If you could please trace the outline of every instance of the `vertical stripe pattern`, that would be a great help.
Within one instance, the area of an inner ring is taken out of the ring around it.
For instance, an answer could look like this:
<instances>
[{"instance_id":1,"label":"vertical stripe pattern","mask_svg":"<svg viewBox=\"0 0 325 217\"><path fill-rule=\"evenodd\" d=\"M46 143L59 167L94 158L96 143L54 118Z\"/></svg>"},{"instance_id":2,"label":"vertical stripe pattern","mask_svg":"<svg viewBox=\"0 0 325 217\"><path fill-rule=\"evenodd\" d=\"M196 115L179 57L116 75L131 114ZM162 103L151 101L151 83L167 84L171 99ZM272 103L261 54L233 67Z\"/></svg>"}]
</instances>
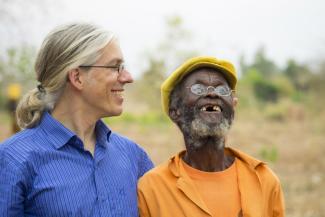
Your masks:
<instances>
[{"instance_id":1,"label":"vertical stripe pattern","mask_svg":"<svg viewBox=\"0 0 325 217\"><path fill-rule=\"evenodd\" d=\"M33 216L46 217L53 216L57 217L78 216L133 217L138 217L137 198L137 181L144 173L153 167L152 162L142 148L128 139L110 131L100 119L96 125L96 135L97 139L94 156L84 149L82 141L72 132L55 119L50 114L45 113L39 125L35 128L22 131L0 144L0 216Z\"/></svg>"}]
</instances>

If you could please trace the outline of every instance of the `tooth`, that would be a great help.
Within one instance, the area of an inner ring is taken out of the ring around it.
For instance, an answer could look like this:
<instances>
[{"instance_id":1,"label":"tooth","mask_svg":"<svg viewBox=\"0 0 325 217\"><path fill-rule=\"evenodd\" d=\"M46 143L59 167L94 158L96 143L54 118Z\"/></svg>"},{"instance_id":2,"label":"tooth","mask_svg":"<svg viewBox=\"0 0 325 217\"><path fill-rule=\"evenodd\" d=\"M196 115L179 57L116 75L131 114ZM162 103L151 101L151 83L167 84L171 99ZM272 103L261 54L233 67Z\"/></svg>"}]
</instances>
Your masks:
<instances>
[{"instance_id":1,"label":"tooth","mask_svg":"<svg viewBox=\"0 0 325 217\"><path fill-rule=\"evenodd\" d=\"M213 106L213 110L216 111L221 112L221 110L219 106Z\"/></svg>"},{"instance_id":2,"label":"tooth","mask_svg":"<svg viewBox=\"0 0 325 217\"><path fill-rule=\"evenodd\" d=\"M122 91L113 91L114 94L120 96L122 96L123 92L122 94Z\"/></svg>"},{"instance_id":3,"label":"tooth","mask_svg":"<svg viewBox=\"0 0 325 217\"><path fill-rule=\"evenodd\" d=\"M206 111L206 107L202 107L201 110L202 111Z\"/></svg>"}]
</instances>

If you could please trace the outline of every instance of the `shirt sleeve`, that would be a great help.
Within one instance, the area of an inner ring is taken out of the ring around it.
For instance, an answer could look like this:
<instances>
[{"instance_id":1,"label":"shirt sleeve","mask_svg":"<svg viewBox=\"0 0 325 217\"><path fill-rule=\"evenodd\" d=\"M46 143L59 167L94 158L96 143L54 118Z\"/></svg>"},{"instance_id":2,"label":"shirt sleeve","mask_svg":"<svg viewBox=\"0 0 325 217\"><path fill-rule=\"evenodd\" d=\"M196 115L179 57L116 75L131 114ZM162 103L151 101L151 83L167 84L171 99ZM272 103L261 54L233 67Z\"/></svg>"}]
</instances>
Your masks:
<instances>
[{"instance_id":1,"label":"shirt sleeve","mask_svg":"<svg viewBox=\"0 0 325 217\"><path fill-rule=\"evenodd\" d=\"M24 216L24 193L23 176L21 170L15 165L7 159L6 159L4 155L3 150L0 150L0 205L1 215L4 217L13 217Z\"/></svg>"},{"instance_id":2,"label":"shirt sleeve","mask_svg":"<svg viewBox=\"0 0 325 217\"><path fill-rule=\"evenodd\" d=\"M285 215L285 211L284 198L282 189L280 183L279 183L274 193L273 200L274 200L273 205L274 203L273 212L273 217L284 217Z\"/></svg>"},{"instance_id":3,"label":"shirt sleeve","mask_svg":"<svg viewBox=\"0 0 325 217\"><path fill-rule=\"evenodd\" d=\"M140 217L150 217L149 211L145 197L142 191L141 186L138 186L138 205L139 213Z\"/></svg>"},{"instance_id":4,"label":"shirt sleeve","mask_svg":"<svg viewBox=\"0 0 325 217\"><path fill-rule=\"evenodd\" d=\"M148 171L154 167L154 164L153 163L145 151L140 148L140 154L141 156L139 164L139 169L138 180L141 177Z\"/></svg>"}]
</instances>

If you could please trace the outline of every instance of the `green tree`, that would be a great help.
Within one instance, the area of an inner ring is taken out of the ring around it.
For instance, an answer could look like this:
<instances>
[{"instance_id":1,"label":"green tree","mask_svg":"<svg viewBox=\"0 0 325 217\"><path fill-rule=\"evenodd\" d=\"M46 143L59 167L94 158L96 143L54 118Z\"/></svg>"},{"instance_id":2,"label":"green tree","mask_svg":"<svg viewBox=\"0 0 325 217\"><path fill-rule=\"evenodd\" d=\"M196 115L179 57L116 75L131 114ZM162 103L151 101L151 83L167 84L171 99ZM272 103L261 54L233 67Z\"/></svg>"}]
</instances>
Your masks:
<instances>
[{"instance_id":1,"label":"green tree","mask_svg":"<svg viewBox=\"0 0 325 217\"><path fill-rule=\"evenodd\" d=\"M137 95L140 96L145 99L145 103L153 110L156 111L160 110L161 105L160 104L160 86L162 82L165 78L165 72L166 68L165 64L162 60L150 59L149 60L149 65L147 70L143 73L141 78L137 83Z\"/></svg>"},{"instance_id":2,"label":"green tree","mask_svg":"<svg viewBox=\"0 0 325 217\"><path fill-rule=\"evenodd\" d=\"M255 56L253 64L248 68L254 68L262 74L265 79L268 79L275 75L278 71L278 69L275 63L271 60L266 57L265 53L265 49L262 47L258 49L255 55Z\"/></svg>"},{"instance_id":3,"label":"green tree","mask_svg":"<svg viewBox=\"0 0 325 217\"><path fill-rule=\"evenodd\" d=\"M61 1L39 0L31 0L27 1L17 0L0 0L0 33L1 37L0 44L0 107L3 106L5 99L6 89L9 83L19 83L23 86L23 90L29 88L32 84L32 79L34 75L33 69L33 65L35 54L35 50L31 47L29 42L30 38L33 34L32 30L38 31L36 27L42 19L42 18L47 17L59 7Z\"/></svg>"},{"instance_id":4,"label":"green tree","mask_svg":"<svg viewBox=\"0 0 325 217\"><path fill-rule=\"evenodd\" d=\"M189 45L191 42L191 32L187 30L184 26L183 21L180 16L172 16L167 18L166 23L166 31L165 35L162 40L158 43L157 47L147 53L147 67L142 74L138 81L135 83L134 87L136 94L136 98L143 99L145 104L149 106L151 110L157 111L161 111L160 96L160 86L167 74L174 70L177 65L178 65L188 58L195 55L197 53L193 50L189 49L188 43Z\"/></svg>"},{"instance_id":5,"label":"green tree","mask_svg":"<svg viewBox=\"0 0 325 217\"><path fill-rule=\"evenodd\" d=\"M7 50L6 56L0 57L0 87L1 91L0 98L0 107L4 106L6 95L5 97L6 92L6 88L8 87L10 83L19 83L25 89L29 89L33 85L35 85L35 75L33 67L35 56L35 52L34 48L28 47L22 47L20 48L12 48Z\"/></svg>"},{"instance_id":6,"label":"green tree","mask_svg":"<svg viewBox=\"0 0 325 217\"><path fill-rule=\"evenodd\" d=\"M287 63L287 65L284 70L284 74L287 76L294 86L298 91L307 91L309 88L310 81L312 77L312 75L310 69L305 65L301 65L296 62L297 61L290 59Z\"/></svg>"}]
</instances>

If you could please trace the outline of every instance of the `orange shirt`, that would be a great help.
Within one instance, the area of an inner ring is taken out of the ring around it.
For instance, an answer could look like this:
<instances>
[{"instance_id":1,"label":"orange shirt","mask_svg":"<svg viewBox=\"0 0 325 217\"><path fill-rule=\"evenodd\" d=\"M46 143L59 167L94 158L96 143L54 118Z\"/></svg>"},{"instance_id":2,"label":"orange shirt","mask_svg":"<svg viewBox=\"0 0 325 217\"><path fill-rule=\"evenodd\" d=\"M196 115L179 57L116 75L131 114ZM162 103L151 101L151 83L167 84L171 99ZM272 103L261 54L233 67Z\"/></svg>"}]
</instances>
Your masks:
<instances>
[{"instance_id":1,"label":"orange shirt","mask_svg":"<svg viewBox=\"0 0 325 217\"><path fill-rule=\"evenodd\" d=\"M138 202L139 212L141 217L209 217L213 216L206 204L201 197L200 194L191 178L188 176L183 167L180 159L184 152L182 152L171 158L168 162L158 166L151 170L141 177L138 183ZM230 148L226 148L226 153L233 155L237 160L236 164L237 168L238 184L240 195L240 202L242 210L243 217L284 217L284 203L282 191L280 183L276 176L266 164L247 155L235 149Z\"/></svg>"},{"instance_id":2,"label":"orange shirt","mask_svg":"<svg viewBox=\"0 0 325 217\"><path fill-rule=\"evenodd\" d=\"M195 186L197 189L204 202L207 206L212 216L219 217L237 217L240 212L241 208L240 201L240 195L238 186L237 177L236 161L228 168L223 171L217 172L206 172L198 170L190 166L181 159L182 165L186 172L193 181Z\"/></svg>"}]
</instances>

